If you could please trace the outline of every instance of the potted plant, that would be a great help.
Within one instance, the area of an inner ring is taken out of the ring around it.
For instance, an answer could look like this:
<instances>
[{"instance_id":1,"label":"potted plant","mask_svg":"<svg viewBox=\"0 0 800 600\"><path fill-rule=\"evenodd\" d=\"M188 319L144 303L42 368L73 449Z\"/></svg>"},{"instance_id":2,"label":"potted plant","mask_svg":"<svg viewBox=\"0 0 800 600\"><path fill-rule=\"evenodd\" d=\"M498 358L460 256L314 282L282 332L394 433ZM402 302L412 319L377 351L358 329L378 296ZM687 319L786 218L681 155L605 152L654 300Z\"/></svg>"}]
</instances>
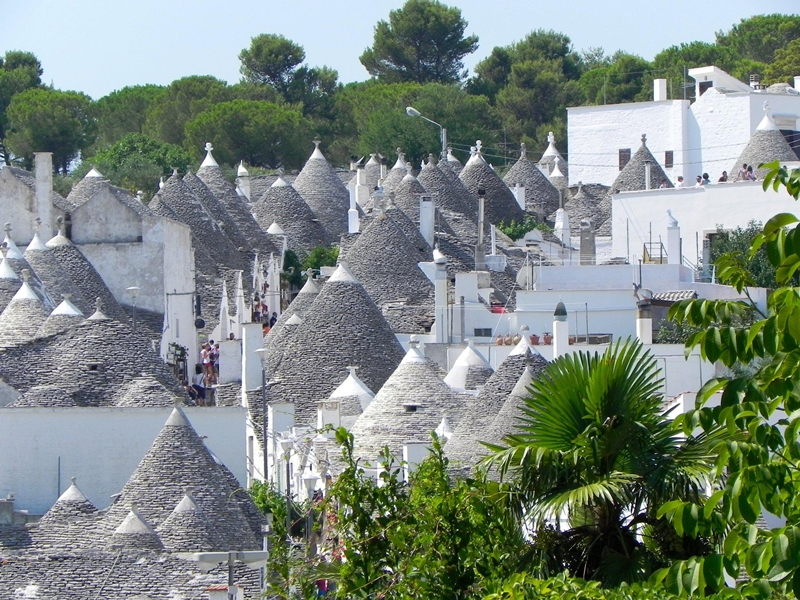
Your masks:
<instances>
[{"instance_id":1,"label":"potted plant","mask_svg":"<svg viewBox=\"0 0 800 600\"><path fill-rule=\"evenodd\" d=\"M549 332L545 332L544 335L544 344L547 345L551 345L552 343L552 336Z\"/></svg>"},{"instance_id":2,"label":"potted plant","mask_svg":"<svg viewBox=\"0 0 800 600\"><path fill-rule=\"evenodd\" d=\"M531 345L539 345L540 338L537 334L533 334L531 335L530 336L530 341Z\"/></svg>"}]
</instances>

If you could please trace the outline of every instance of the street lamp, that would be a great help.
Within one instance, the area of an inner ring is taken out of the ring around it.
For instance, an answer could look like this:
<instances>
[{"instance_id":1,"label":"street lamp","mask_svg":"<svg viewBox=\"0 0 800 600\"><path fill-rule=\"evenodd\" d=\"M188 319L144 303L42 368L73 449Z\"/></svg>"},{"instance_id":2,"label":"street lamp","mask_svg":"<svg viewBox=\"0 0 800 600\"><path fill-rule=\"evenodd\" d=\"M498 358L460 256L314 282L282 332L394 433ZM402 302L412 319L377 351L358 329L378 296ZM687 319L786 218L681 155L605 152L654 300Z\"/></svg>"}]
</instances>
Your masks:
<instances>
[{"instance_id":1,"label":"street lamp","mask_svg":"<svg viewBox=\"0 0 800 600\"><path fill-rule=\"evenodd\" d=\"M141 288L135 286L132 286L125 289L131 296L133 300L133 331L136 332L137 318L137 299Z\"/></svg>"},{"instance_id":2,"label":"street lamp","mask_svg":"<svg viewBox=\"0 0 800 600\"><path fill-rule=\"evenodd\" d=\"M406 109L406 114L411 117L418 117L439 127L442 147L441 156L442 160L446 160L447 154L447 130L440 124L422 115L419 111L409 105Z\"/></svg>"},{"instance_id":3,"label":"street lamp","mask_svg":"<svg viewBox=\"0 0 800 600\"><path fill-rule=\"evenodd\" d=\"M291 539L291 496L290 481L291 475L290 466L290 454L294 445L294 441L290 436L280 438L279 444L283 452L284 458L286 465L286 519L287 543L290 543Z\"/></svg>"}]
</instances>

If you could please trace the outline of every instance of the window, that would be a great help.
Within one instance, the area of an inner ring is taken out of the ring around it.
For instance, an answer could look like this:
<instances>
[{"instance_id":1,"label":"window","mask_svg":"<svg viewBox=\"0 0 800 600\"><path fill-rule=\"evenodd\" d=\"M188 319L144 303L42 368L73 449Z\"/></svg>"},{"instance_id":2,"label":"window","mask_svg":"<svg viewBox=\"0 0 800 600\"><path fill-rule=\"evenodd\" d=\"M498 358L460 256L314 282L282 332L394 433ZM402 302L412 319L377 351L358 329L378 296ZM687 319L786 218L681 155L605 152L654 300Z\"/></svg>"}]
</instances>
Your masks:
<instances>
[{"instance_id":1,"label":"window","mask_svg":"<svg viewBox=\"0 0 800 600\"><path fill-rule=\"evenodd\" d=\"M490 328L475 328L474 331L474 337L492 337L492 329Z\"/></svg>"},{"instance_id":2,"label":"window","mask_svg":"<svg viewBox=\"0 0 800 600\"><path fill-rule=\"evenodd\" d=\"M625 149L619 149L619 170L622 171L626 165L627 165L631 158L631 148Z\"/></svg>"},{"instance_id":3,"label":"window","mask_svg":"<svg viewBox=\"0 0 800 600\"><path fill-rule=\"evenodd\" d=\"M664 166L666 168L673 168L674 164L674 152L672 151L665 151Z\"/></svg>"}]
</instances>

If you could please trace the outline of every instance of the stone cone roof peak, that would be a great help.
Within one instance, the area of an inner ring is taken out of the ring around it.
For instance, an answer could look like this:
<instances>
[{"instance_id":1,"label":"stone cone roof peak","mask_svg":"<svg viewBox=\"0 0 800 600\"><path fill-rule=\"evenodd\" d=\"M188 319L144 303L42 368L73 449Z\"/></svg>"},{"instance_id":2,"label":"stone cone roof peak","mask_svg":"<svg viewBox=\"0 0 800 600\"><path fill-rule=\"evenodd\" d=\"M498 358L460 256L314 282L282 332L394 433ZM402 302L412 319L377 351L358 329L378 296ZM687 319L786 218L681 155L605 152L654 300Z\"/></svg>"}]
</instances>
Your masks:
<instances>
[{"instance_id":1,"label":"stone cone roof peak","mask_svg":"<svg viewBox=\"0 0 800 600\"><path fill-rule=\"evenodd\" d=\"M115 529L115 535L124 534L143 534L156 535L155 531L139 512L138 507L136 503L132 503L128 514L121 524Z\"/></svg>"},{"instance_id":2,"label":"stone cone roof peak","mask_svg":"<svg viewBox=\"0 0 800 600\"><path fill-rule=\"evenodd\" d=\"M35 232L33 238L30 243L26 249L26 252L30 250L41 251L46 251L47 249L46 245L42 241L38 233L39 232Z\"/></svg>"},{"instance_id":3,"label":"stone cone roof peak","mask_svg":"<svg viewBox=\"0 0 800 600\"><path fill-rule=\"evenodd\" d=\"M398 169L406 170L406 162L404 156L405 156L399 147L397 150L397 156L398 156L397 160L392 168L393 169Z\"/></svg>"},{"instance_id":4,"label":"stone cone roof peak","mask_svg":"<svg viewBox=\"0 0 800 600\"><path fill-rule=\"evenodd\" d=\"M329 283L333 282L358 283L358 281L349 270L344 262L340 262L338 267L328 281Z\"/></svg>"},{"instance_id":5,"label":"stone cone roof peak","mask_svg":"<svg viewBox=\"0 0 800 600\"><path fill-rule=\"evenodd\" d=\"M273 183L270 187L286 187L290 185L284 180L282 176L278 176L278 177Z\"/></svg>"},{"instance_id":6,"label":"stone cone roof peak","mask_svg":"<svg viewBox=\"0 0 800 600\"><path fill-rule=\"evenodd\" d=\"M3 241L7 249L6 259L14 260L19 260L23 258L23 254L10 236L10 224L6 222L6 235Z\"/></svg>"},{"instance_id":7,"label":"stone cone roof peak","mask_svg":"<svg viewBox=\"0 0 800 600\"><path fill-rule=\"evenodd\" d=\"M373 398L375 394L370 390L362 380L357 377L356 372L357 367L349 366L348 369L349 373L345 380L331 393L330 399L353 396L359 397L363 396Z\"/></svg>"},{"instance_id":8,"label":"stone cone roof peak","mask_svg":"<svg viewBox=\"0 0 800 600\"><path fill-rule=\"evenodd\" d=\"M468 340L468 345L459 355L444 380L450 387L456 390L474 390L481 385L495 372L489 363L475 348L472 340Z\"/></svg>"},{"instance_id":9,"label":"stone cone roof peak","mask_svg":"<svg viewBox=\"0 0 800 600\"><path fill-rule=\"evenodd\" d=\"M416 345L412 345L406 353L400 364L419 363L423 363L427 361L424 356Z\"/></svg>"},{"instance_id":10,"label":"stone cone roof peak","mask_svg":"<svg viewBox=\"0 0 800 600\"><path fill-rule=\"evenodd\" d=\"M765 101L763 105L764 116L758 126L756 131L779 130L775 122L768 102Z\"/></svg>"},{"instance_id":11,"label":"stone cone roof peak","mask_svg":"<svg viewBox=\"0 0 800 600\"><path fill-rule=\"evenodd\" d=\"M325 160L325 157L319 148L321 140L316 137L313 141L315 148L308 160L314 159L318 159Z\"/></svg>"},{"instance_id":12,"label":"stone cone roof peak","mask_svg":"<svg viewBox=\"0 0 800 600\"><path fill-rule=\"evenodd\" d=\"M287 325L298 325L302 323L303 321L301 317L296 313L295 313L288 318L286 322Z\"/></svg>"},{"instance_id":13,"label":"stone cone roof peak","mask_svg":"<svg viewBox=\"0 0 800 600\"><path fill-rule=\"evenodd\" d=\"M0 263L0 279L6 279L19 280L19 278L11 266L8 260L4 257Z\"/></svg>"},{"instance_id":14,"label":"stone cone roof peak","mask_svg":"<svg viewBox=\"0 0 800 600\"><path fill-rule=\"evenodd\" d=\"M206 156L201 164L201 168L206 167L217 167L219 166L212 154L213 149L213 145L209 142L207 142L204 147L204 149L206 152Z\"/></svg>"},{"instance_id":15,"label":"stone cone roof peak","mask_svg":"<svg viewBox=\"0 0 800 600\"><path fill-rule=\"evenodd\" d=\"M365 164L370 165L377 165L381 164L376 160L376 154L371 152L369 161Z\"/></svg>"},{"instance_id":16,"label":"stone cone roof peak","mask_svg":"<svg viewBox=\"0 0 800 600\"><path fill-rule=\"evenodd\" d=\"M281 226L277 223L273 222L267 230L267 233L273 235L285 235L285 232Z\"/></svg>"},{"instance_id":17,"label":"stone cone roof peak","mask_svg":"<svg viewBox=\"0 0 800 600\"><path fill-rule=\"evenodd\" d=\"M315 294L319 292L319 287L316 281L310 276L308 276L304 285L298 293L298 295L303 294Z\"/></svg>"},{"instance_id":18,"label":"stone cone roof peak","mask_svg":"<svg viewBox=\"0 0 800 600\"><path fill-rule=\"evenodd\" d=\"M554 165L553 170L550 175L551 178L558 177L564 177L564 176L560 169L559 164L561 161L558 157L557 159L556 157Z\"/></svg>"},{"instance_id":19,"label":"stone cone roof peak","mask_svg":"<svg viewBox=\"0 0 800 600\"><path fill-rule=\"evenodd\" d=\"M71 477L71 485L61 495L56 502L87 502L89 501L76 485L76 477Z\"/></svg>"},{"instance_id":20,"label":"stone cone roof peak","mask_svg":"<svg viewBox=\"0 0 800 600\"><path fill-rule=\"evenodd\" d=\"M83 313L71 302L70 294L66 294L60 304L51 312L51 316L55 315L72 316L77 316L84 317Z\"/></svg>"},{"instance_id":21,"label":"stone cone roof peak","mask_svg":"<svg viewBox=\"0 0 800 600\"><path fill-rule=\"evenodd\" d=\"M248 171L244 166L243 161L240 161L240 163L237 169L237 175L240 177L245 177L249 176L249 172Z\"/></svg>"},{"instance_id":22,"label":"stone cone roof peak","mask_svg":"<svg viewBox=\"0 0 800 600\"><path fill-rule=\"evenodd\" d=\"M175 508L173 512L178 513L188 512L195 511L199 511L199 508L193 496L193 487L190 486L186 488L184 496Z\"/></svg>"},{"instance_id":23,"label":"stone cone roof peak","mask_svg":"<svg viewBox=\"0 0 800 600\"><path fill-rule=\"evenodd\" d=\"M91 178L104 178L104 177L96 168L92 167L88 173L84 176L84 179Z\"/></svg>"},{"instance_id":24,"label":"stone cone roof peak","mask_svg":"<svg viewBox=\"0 0 800 600\"><path fill-rule=\"evenodd\" d=\"M548 141L548 147L543 154L543 158L545 156L556 156L561 157L560 153L557 149L555 143L555 137L552 131L549 132L547 137Z\"/></svg>"},{"instance_id":25,"label":"stone cone roof peak","mask_svg":"<svg viewBox=\"0 0 800 600\"><path fill-rule=\"evenodd\" d=\"M29 274L27 277L25 272L30 273L26 268L23 272L23 282L20 288L12 298L12 301L17 300L33 300L41 303L41 301L33 289L28 281Z\"/></svg>"},{"instance_id":26,"label":"stone cone roof peak","mask_svg":"<svg viewBox=\"0 0 800 600\"><path fill-rule=\"evenodd\" d=\"M95 303L96 311L86 320L96 321L109 320L109 317L103 312L104 308L103 302L101 297L97 297Z\"/></svg>"},{"instance_id":27,"label":"stone cone roof peak","mask_svg":"<svg viewBox=\"0 0 800 600\"><path fill-rule=\"evenodd\" d=\"M191 426L185 414L181 408L176 405L173 409L169 417L165 423L164 427L172 426L173 427L191 427Z\"/></svg>"}]
</instances>

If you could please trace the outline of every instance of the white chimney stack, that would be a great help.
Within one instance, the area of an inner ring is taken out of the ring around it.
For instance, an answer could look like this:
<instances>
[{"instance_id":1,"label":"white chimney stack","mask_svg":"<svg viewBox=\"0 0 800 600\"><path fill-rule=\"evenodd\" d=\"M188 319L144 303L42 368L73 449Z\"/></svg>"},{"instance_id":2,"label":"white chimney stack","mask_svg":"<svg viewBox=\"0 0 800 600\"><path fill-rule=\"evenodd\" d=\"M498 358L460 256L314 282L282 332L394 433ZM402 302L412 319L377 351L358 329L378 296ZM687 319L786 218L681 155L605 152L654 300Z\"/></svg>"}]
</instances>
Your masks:
<instances>
[{"instance_id":1,"label":"white chimney stack","mask_svg":"<svg viewBox=\"0 0 800 600\"><path fill-rule=\"evenodd\" d=\"M35 160L35 194L37 214L41 222L40 236L42 240L47 241L53 236L53 206L52 202L53 176L52 153L48 152L34 152Z\"/></svg>"},{"instance_id":2,"label":"white chimney stack","mask_svg":"<svg viewBox=\"0 0 800 600\"><path fill-rule=\"evenodd\" d=\"M653 83L654 87L654 92L653 101L663 101L667 100L667 79L654 79Z\"/></svg>"},{"instance_id":3,"label":"white chimney stack","mask_svg":"<svg viewBox=\"0 0 800 600\"><path fill-rule=\"evenodd\" d=\"M682 264L682 254L680 228L677 219L674 218L669 208L667 211L669 218L667 233L667 242L668 264Z\"/></svg>"},{"instance_id":4,"label":"white chimney stack","mask_svg":"<svg viewBox=\"0 0 800 600\"><path fill-rule=\"evenodd\" d=\"M650 160L644 160L645 180L645 190L651 190L651 171L652 165Z\"/></svg>"},{"instance_id":5,"label":"white chimney stack","mask_svg":"<svg viewBox=\"0 0 800 600\"><path fill-rule=\"evenodd\" d=\"M433 262L435 266L434 282L435 302L435 339L436 343L445 343L449 342L447 332L449 319L448 318L448 291L447 260L445 256L437 247L433 252Z\"/></svg>"},{"instance_id":6,"label":"white chimney stack","mask_svg":"<svg viewBox=\"0 0 800 600\"><path fill-rule=\"evenodd\" d=\"M485 260L484 233L485 190L481 188L478 191L478 213L477 217L478 233L477 239L478 241L475 251L475 271L486 271Z\"/></svg>"},{"instance_id":7,"label":"white chimney stack","mask_svg":"<svg viewBox=\"0 0 800 600\"><path fill-rule=\"evenodd\" d=\"M367 184L366 171L362 165L358 165L356 169L356 176L355 199L358 204L363 207L369 198L370 194L369 188Z\"/></svg>"},{"instance_id":8,"label":"white chimney stack","mask_svg":"<svg viewBox=\"0 0 800 600\"><path fill-rule=\"evenodd\" d=\"M650 301L650 297L651 293L647 290L640 290L640 294L642 298L638 303L638 310L636 322L636 335L639 341L644 345L650 345L653 343L652 332L652 315Z\"/></svg>"},{"instance_id":9,"label":"white chimney stack","mask_svg":"<svg viewBox=\"0 0 800 600\"><path fill-rule=\"evenodd\" d=\"M431 247L434 245L434 230L435 208L432 196L420 196L420 223L419 227L421 235Z\"/></svg>"},{"instance_id":10,"label":"white chimney stack","mask_svg":"<svg viewBox=\"0 0 800 600\"><path fill-rule=\"evenodd\" d=\"M348 234L354 234L359 233L359 216L358 211L356 207L356 201L355 197L351 194L350 201L350 207L348 211Z\"/></svg>"},{"instance_id":11,"label":"white chimney stack","mask_svg":"<svg viewBox=\"0 0 800 600\"><path fill-rule=\"evenodd\" d=\"M554 312L553 331L553 355L554 359L568 354L569 340L569 327L567 319L567 313L566 308L563 302L559 301Z\"/></svg>"},{"instance_id":12,"label":"white chimney stack","mask_svg":"<svg viewBox=\"0 0 800 600\"><path fill-rule=\"evenodd\" d=\"M522 210L526 210L526 189L524 185L517 183L512 191L519 206Z\"/></svg>"}]
</instances>

